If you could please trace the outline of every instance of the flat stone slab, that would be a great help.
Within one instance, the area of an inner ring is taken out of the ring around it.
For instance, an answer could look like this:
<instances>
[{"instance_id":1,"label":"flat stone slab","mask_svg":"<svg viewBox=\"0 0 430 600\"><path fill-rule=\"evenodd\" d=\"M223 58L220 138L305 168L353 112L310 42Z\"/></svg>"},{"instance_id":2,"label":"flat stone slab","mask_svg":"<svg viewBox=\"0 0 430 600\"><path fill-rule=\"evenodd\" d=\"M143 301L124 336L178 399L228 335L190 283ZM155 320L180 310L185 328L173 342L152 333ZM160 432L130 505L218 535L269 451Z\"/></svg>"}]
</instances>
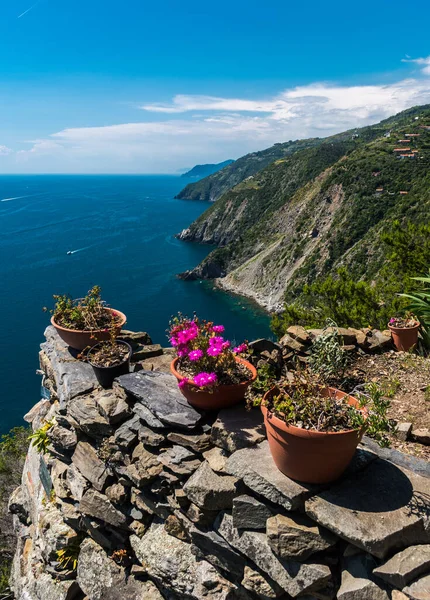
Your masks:
<instances>
[{"instance_id":1,"label":"flat stone slab","mask_svg":"<svg viewBox=\"0 0 430 600\"><path fill-rule=\"evenodd\" d=\"M243 404L238 406L226 409L220 411L217 419L212 426L211 437L213 444L226 450L231 453L237 450L255 445L265 439L265 431L262 413L258 409L247 410Z\"/></svg>"},{"instance_id":2,"label":"flat stone slab","mask_svg":"<svg viewBox=\"0 0 430 600\"><path fill-rule=\"evenodd\" d=\"M381 459L377 459L366 468L344 479L340 483L306 501L305 511L310 517L352 544L379 558L384 558L390 553L413 544L430 543L430 480Z\"/></svg>"},{"instance_id":3,"label":"flat stone slab","mask_svg":"<svg viewBox=\"0 0 430 600\"><path fill-rule=\"evenodd\" d=\"M241 529L245 529L266 530L266 522L272 515L270 508L252 496L246 495L237 496L233 501L233 505L232 514L234 527Z\"/></svg>"},{"instance_id":4,"label":"flat stone slab","mask_svg":"<svg viewBox=\"0 0 430 600\"><path fill-rule=\"evenodd\" d=\"M389 448L382 448L373 440L365 436L364 436L360 445L361 447L374 453L381 458L389 461L398 466L406 469L424 477L430 478L430 462L426 460L418 458L408 454L405 454L397 450Z\"/></svg>"},{"instance_id":5,"label":"flat stone slab","mask_svg":"<svg viewBox=\"0 0 430 600\"><path fill-rule=\"evenodd\" d=\"M402 590L409 597L415 600L430 600L430 574L429 574L417 580Z\"/></svg>"},{"instance_id":6,"label":"flat stone slab","mask_svg":"<svg viewBox=\"0 0 430 600\"><path fill-rule=\"evenodd\" d=\"M128 394L132 396L150 410L152 414L164 424L182 429L192 429L198 424L201 419L202 415L190 406L178 388L176 379L172 375L159 372L142 371L121 376L117 380L119 384Z\"/></svg>"},{"instance_id":7,"label":"flat stone slab","mask_svg":"<svg viewBox=\"0 0 430 600\"><path fill-rule=\"evenodd\" d=\"M207 462L205 460L188 480L183 488L184 492L191 501L202 509L211 510L221 510L232 507L233 498L238 495L238 481L235 477L229 476L221 476L212 471Z\"/></svg>"},{"instance_id":8,"label":"flat stone slab","mask_svg":"<svg viewBox=\"0 0 430 600\"><path fill-rule=\"evenodd\" d=\"M401 589L412 582L415 579L425 574L430 573L430 544L425 545L419 545L411 546L396 554L385 563L374 570L373 574L397 588Z\"/></svg>"},{"instance_id":9,"label":"flat stone slab","mask_svg":"<svg viewBox=\"0 0 430 600\"><path fill-rule=\"evenodd\" d=\"M372 580L372 569L374 568L375 562L371 556L361 553L346 557L343 561L343 567L341 579L341 584L336 597L339 600L389 600L389 594Z\"/></svg>"},{"instance_id":10,"label":"flat stone slab","mask_svg":"<svg viewBox=\"0 0 430 600\"><path fill-rule=\"evenodd\" d=\"M48 326L45 331L46 342L41 345L42 352L46 355L55 381L57 394L60 402L60 408L64 409L69 400L75 397L91 391L98 386L98 384L91 365L77 360L70 352L68 346L61 340L53 326Z\"/></svg>"},{"instance_id":11,"label":"flat stone slab","mask_svg":"<svg viewBox=\"0 0 430 600\"><path fill-rule=\"evenodd\" d=\"M72 458L72 462L78 470L94 487L97 491L102 491L110 474L110 470L106 466L100 459L94 449L89 443L80 441L77 445Z\"/></svg>"},{"instance_id":12,"label":"flat stone slab","mask_svg":"<svg viewBox=\"0 0 430 600\"><path fill-rule=\"evenodd\" d=\"M280 472L273 461L267 440L254 447L239 450L231 455L226 464L226 472L242 479L247 487L268 500L282 506L288 510L299 510L303 508L305 500L318 491L320 487L295 482L284 475Z\"/></svg>"}]
</instances>

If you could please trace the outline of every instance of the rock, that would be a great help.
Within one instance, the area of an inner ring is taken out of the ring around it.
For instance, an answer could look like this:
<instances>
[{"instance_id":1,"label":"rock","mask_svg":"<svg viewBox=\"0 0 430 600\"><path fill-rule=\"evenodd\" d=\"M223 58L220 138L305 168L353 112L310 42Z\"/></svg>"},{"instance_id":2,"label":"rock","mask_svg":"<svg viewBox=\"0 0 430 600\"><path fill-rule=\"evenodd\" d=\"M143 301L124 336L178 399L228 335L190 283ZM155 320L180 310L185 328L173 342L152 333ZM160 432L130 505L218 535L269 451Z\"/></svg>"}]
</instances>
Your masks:
<instances>
[{"instance_id":1,"label":"rock","mask_svg":"<svg viewBox=\"0 0 430 600\"><path fill-rule=\"evenodd\" d=\"M122 330L120 335L120 339L125 341L134 347L140 344L147 345L152 345L152 340L150 336L147 332L135 332L127 330Z\"/></svg>"},{"instance_id":2,"label":"rock","mask_svg":"<svg viewBox=\"0 0 430 600\"><path fill-rule=\"evenodd\" d=\"M158 591L154 584L137 580L133 577L126 577L125 570L107 556L105 551L91 539L86 539L82 544L78 562L77 577L77 582L84 593L92 600L162 600L163 596Z\"/></svg>"},{"instance_id":3,"label":"rock","mask_svg":"<svg viewBox=\"0 0 430 600\"><path fill-rule=\"evenodd\" d=\"M406 595L414 600L430 600L430 574L429 574L417 580L408 586L403 589L403 591Z\"/></svg>"},{"instance_id":4,"label":"rock","mask_svg":"<svg viewBox=\"0 0 430 600\"><path fill-rule=\"evenodd\" d=\"M164 527L167 533L172 536L184 541L189 541L189 537L188 533L181 520L179 520L177 516L173 515L169 515L164 523Z\"/></svg>"},{"instance_id":5,"label":"rock","mask_svg":"<svg viewBox=\"0 0 430 600\"><path fill-rule=\"evenodd\" d=\"M271 510L264 504L253 497L248 495L241 495L233 499L233 506L232 515L234 528L243 529L252 529L257 530L266 529L266 522L268 518L272 516Z\"/></svg>"},{"instance_id":6,"label":"rock","mask_svg":"<svg viewBox=\"0 0 430 600\"><path fill-rule=\"evenodd\" d=\"M142 486L149 483L159 475L163 468L157 457L142 446L142 450L139 454L139 461L128 466L125 470L125 475L138 487Z\"/></svg>"},{"instance_id":7,"label":"rock","mask_svg":"<svg viewBox=\"0 0 430 600\"><path fill-rule=\"evenodd\" d=\"M408 438L412 428L412 423L406 422L402 422L397 424L396 431L396 436L398 440L403 441L407 441Z\"/></svg>"},{"instance_id":8,"label":"rock","mask_svg":"<svg viewBox=\"0 0 430 600\"><path fill-rule=\"evenodd\" d=\"M314 553L326 550L332 547L338 541L337 537L327 530L317 525L310 519L304 515L294 514L292 513L288 516L279 514L271 517L267 521L267 532L268 542L274 553L283 558L291 558L301 561L305 560Z\"/></svg>"},{"instance_id":9,"label":"rock","mask_svg":"<svg viewBox=\"0 0 430 600\"><path fill-rule=\"evenodd\" d=\"M263 338L261 338L250 342L248 345L250 349L259 354L266 352L272 353L274 350L278 351L282 349L279 344L270 340Z\"/></svg>"},{"instance_id":10,"label":"rock","mask_svg":"<svg viewBox=\"0 0 430 600\"><path fill-rule=\"evenodd\" d=\"M167 504L162 502L147 491L143 492L133 487L131 495L131 503L140 510L149 515L156 515L163 519L167 519L172 512L170 506Z\"/></svg>"},{"instance_id":11,"label":"rock","mask_svg":"<svg viewBox=\"0 0 430 600\"><path fill-rule=\"evenodd\" d=\"M114 507L106 496L92 489L88 489L84 494L79 504L79 509L82 513L99 519L115 527L120 528L126 526L126 518L123 513L118 510Z\"/></svg>"},{"instance_id":12,"label":"rock","mask_svg":"<svg viewBox=\"0 0 430 600\"><path fill-rule=\"evenodd\" d=\"M299 510L303 508L305 499L309 497L317 491L319 487L306 484L300 484L288 478L279 471L274 463L266 440L255 447L240 450L231 455L227 462L226 468L227 472L243 480L246 486L273 503L278 504L289 510Z\"/></svg>"},{"instance_id":13,"label":"rock","mask_svg":"<svg viewBox=\"0 0 430 600\"><path fill-rule=\"evenodd\" d=\"M206 433L198 434L191 434L172 432L167 435L167 439L174 444L176 444L187 447L196 452L202 453L207 450L211 447L211 442L210 435Z\"/></svg>"},{"instance_id":14,"label":"rock","mask_svg":"<svg viewBox=\"0 0 430 600\"><path fill-rule=\"evenodd\" d=\"M187 510L190 504L190 502L182 488L177 488L174 490L175 498L175 499L178 504L182 509Z\"/></svg>"},{"instance_id":15,"label":"rock","mask_svg":"<svg viewBox=\"0 0 430 600\"><path fill-rule=\"evenodd\" d=\"M238 481L235 477L218 475L212 471L207 462L203 462L197 470L188 480L183 488L189 500L201 508L208 510L221 510L227 508L231 508L233 499L238 493Z\"/></svg>"},{"instance_id":16,"label":"rock","mask_svg":"<svg viewBox=\"0 0 430 600\"><path fill-rule=\"evenodd\" d=\"M145 371L141 371L137 373L132 373L119 377L117 381L127 393L135 398L153 413L159 420L165 424L182 429L191 429L195 427L201 419L201 414L191 407L179 390L177 384L176 379L171 375L161 373Z\"/></svg>"},{"instance_id":17,"label":"rock","mask_svg":"<svg viewBox=\"0 0 430 600\"><path fill-rule=\"evenodd\" d=\"M385 581L394 587L401 589L411 583L412 581L420 576L430 572L430 544L422 545L411 546L396 554L385 563L373 570L373 574Z\"/></svg>"},{"instance_id":18,"label":"rock","mask_svg":"<svg viewBox=\"0 0 430 600\"><path fill-rule=\"evenodd\" d=\"M46 373L52 376L55 382L56 390L60 403L60 408L63 410L70 400L75 397L89 392L99 385L90 364L76 360L69 351L67 346L58 335L54 327L50 326L45 331L45 335L47 342L41 344L41 348L48 361L50 373Z\"/></svg>"},{"instance_id":19,"label":"rock","mask_svg":"<svg viewBox=\"0 0 430 600\"><path fill-rule=\"evenodd\" d=\"M29 412L24 415L23 419L28 423L32 424L33 431L37 430L41 426L43 421L47 415L51 407L51 402L47 399L42 399L32 407Z\"/></svg>"},{"instance_id":20,"label":"rock","mask_svg":"<svg viewBox=\"0 0 430 600\"><path fill-rule=\"evenodd\" d=\"M430 429L424 428L420 428L422 429L413 429L411 435L412 440L421 444L426 445L430 445Z\"/></svg>"},{"instance_id":21,"label":"rock","mask_svg":"<svg viewBox=\"0 0 430 600\"><path fill-rule=\"evenodd\" d=\"M268 578L266 578L260 573L249 566L245 566L243 579L241 583L244 588L257 595L258 598L262 600L269 600L273 598L277 598L282 595L285 596L283 590L274 582Z\"/></svg>"},{"instance_id":22,"label":"rock","mask_svg":"<svg viewBox=\"0 0 430 600\"><path fill-rule=\"evenodd\" d=\"M137 441L138 435L138 431L141 425L140 420L138 416L135 416L130 419L126 421L115 431L114 438L115 444L119 445L121 448L128 449Z\"/></svg>"},{"instance_id":23,"label":"rock","mask_svg":"<svg viewBox=\"0 0 430 600\"><path fill-rule=\"evenodd\" d=\"M307 331L312 341L316 340L319 337L324 333L324 330L319 328L314 328L312 329L308 329Z\"/></svg>"},{"instance_id":24,"label":"rock","mask_svg":"<svg viewBox=\"0 0 430 600\"><path fill-rule=\"evenodd\" d=\"M50 428L48 432L48 436L54 446L61 449L66 451L73 450L77 443L77 436L75 431L67 429L58 425L54 425L54 426Z\"/></svg>"},{"instance_id":25,"label":"rock","mask_svg":"<svg viewBox=\"0 0 430 600\"><path fill-rule=\"evenodd\" d=\"M76 397L69 401L68 410L68 415L72 417L76 422L79 429L88 435L97 439L112 435L112 428L108 420L100 414L95 399L93 395L87 395L85 396Z\"/></svg>"},{"instance_id":26,"label":"rock","mask_svg":"<svg viewBox=\"0 0 430 600\"><path fill-rule=\"evenodd\" d=\"M93 447L88 442L79 442L76 447L75 451L72 458L72 462L81 474L99 491L103 491L111 472L106 467L106 466L99 458Z\"/></svg>"},{"instance_id":27,"label":"rock","mask_svg":"<svg viewBox=\"0 0 430 600\"><path fill-rule=\"evenodd\" d=\"M381 448L375 441L365 435L361 441L360 446L374 453L381 458L389 461L398 466L413 472L420 476L430 478L430 462L426 460L415 457L411 455L402 453L397 450L389 448Z\"/></svg>"},{"instance_id":28,"label":"rock","mask_svg":"<svg viewBox=\"0 0 430 600\"><path fill-rule=\"evenodd\" d=\"M57 459L51 459L49 465L50 463L50 474L56 499L65 499L69 497L69 491L68 487L66 483L66 473L68 468L66 464Z\"/></svg>"},{"instance_id":29,"label":"rock","mask_svg":"<svg viewBox=\"0 0 430 600\"><path fill-rule=\"evenodd\" d=\"M207 560L216 567L224 570L233 575L234 580L239 580L243 578L244 570L246 564L246 560L228 544L226 540L214 531L205 531L201 530L196 527L192 527L190 531L191 540L195 547L193 550L197 557Z\"/></svg>"},{"instance_id":30,"label":"rock","mask_svg":"<svg viewBox=\"0 0 430 600\"><path fill-rule=\"evenodd\" d=\"M209 527L212 525L219 513L219 511L215 510L209 510L201 509L195 504L191 503L186 513L187 518L192 522L201 527Z\"/></svg>"},{"instance_id":31,"label":"rock","mask_svg":"<svg viewBox=\"0 0 430 600\"><path fill-rule=\"evenodd\" d=\"M313 519L356 546L379 558L385 558L389 553L409 545L430 542L430 533L428 529L429 508L426 499L430 494L430 480L400 468L385 460L377 459L365 469L349 477L345 478L326 491L318 494L306 502L306 513Z\"/></svg>"},{"instance_id":32,"label":"rock","mask_svg":"<svg viewBox=\"0 0 430 600\"><path fill-rule=\"evenodd\" d=\"M83 476L75 465L76 464L71 464L68 468L66 474L66 484L68 487L74 500L79 501L81 500L84 493L89 486L88 480Z\"/></svg>"},{"instance_id":33,"label":"rock","mask_svg":"<svg viewBox=\"0 0 430 600\"><path fill-rule=\"evenodd\" d=\"M265 533L253 531L245 531L241 533L233 526L232 517L225 512L215 523L215 529L228 543L255 563L263 572L267 574L284 590L294 597L309 591L323 587L329 580L331 576L330 570L327 566L320 564L303 564L293 561L285 561L275 556L268 543Z\"/></svg>"},{"instance_id":34,"label":"rock","mask_svg":"<svg viewBox=\"0 0 430 600\"><path fill-rule=\"evenodd\" d=\"M56 578L51 577L48 573L40 573L37 578L31 577L24 592L18 600L77 600L81 597L79 587L75 581L60 581Z\"/></svg>"},{"instance_id":35,"label":"rock","mask_svg":"<svg viewBox=\"0 0 430 600\"><path fill-rule=\"evenodd\" d=\"M409 600L407 596L401 592L397 590L393 590L391 593L391 600Z\"/></svg>"},{"instance_id":36,"label":"rock","mask_svg":"<svg viewBox=\"0 0 430 600\"><path fill-rule=\"evenodd\" d=\"M147 425L152 429L161 430L166 429L164 425L160 420L155 417L151 411L142 404L136 403L133 407L133 411L139 418L143 422Z\"/></svg>"},{"instance_id":37,"label":"rock","mask_svg":"<svg viewBox=\"0 0 430 600\"><path fill-rule=\"evenodd\" d=\"M376 584L372 579L372 570L375 564L374 560L369 555L361 554L356 554L345 558L342 572L341 585L336 596L338 600L389 600L389 596L387 592Z\"/></svg>"},{"instance_id":38,"label":"rock","mask_svg":"<svg viewBox=\"0 0 430 600\"><path fill-rule=\"evenodd\" d=\"M141 361L155 357L157 357L163 354L163 350L160 344L152 344L150 345L140 345L136 347L133 352L132 358L132 362L136 362Z\"/></svg>"},{"instance_id":39,"label":"rock","mask_svg":"<svg viewBox=\"0 0 430 600\"><path fill-rule=\"evenodd\" d=\"M139 361L138 365L145 371L152 371L157 372L170 373L170 365L173 358L171 354L165 354L166 350L163 348L163 354L156 357L148 358L144 360Z\"/></svg>"},{"instance_id":40,"label":"rock","mask_svg":"<svg viewBox=\"0 0 430 600\"><path fill-rule=\"evenodd\" d=\"M215 447L203 453L203 457L208 463L212 470L219 473L225 473L225 469L228 457L228 455L225 450Z\"/></svg>"},{"instance_id":41,"label":"rock","mask_svg":"<svg viewBox=\"0 0 430 600\"><path fill-rule=\"evenodd\" d=\"M307 346L305 344L301 343L296 339L287 333L281 338L279 342L285 351L285 349L290 350L294 352L304 352L307 350Z\"/></svg>"},{"instance_id":42,"label":"rock","mask_svg":"<svg viewBox=\"0 0 430 600\"><path fill-rule=\"evenodd\" d=\"M366 352L378 352L388 347L392 346L391 336L384 335L383 333L375 329L374 329L367 335L366 344Z\"/></svg>"},{"instance_id":43,"label":"rock","mask_svg":"<svg viewBox=\"0 0 430 600\"><path fill-rule=\"evenodd\" d=\"M214 445L222 448L231 453L236 451L236 450L252 446L262 441L265 437L265 433L262 414L260 410L247 410L242 404L238 406L220 411L217 418L212 427L211 437Z\"/></svg>"},{"instance_id":44,"label":"rock","mask_svg":"<svg viewBox=\"0 0 430 600\"><path fill-rule=\"evenodd\" d=\"M163 444L165 440L164 436L159 433L154 432L153 430L141 424L138 430L138 437L141 442L146 446L154 447L158 447Z\"/></svg>"},{"instance_id":45,"label":"rock","mask_svg":"<svg viewBox=\"0 0 430 600\"><path fill-rule=\"evenodd\" d=\"M300 343L305 345L309 345L311 343L311 339L309 334L303 327L299 326L290 326L287 330L287 332L292 338Z\"/></svg>"},{"instance_id":46,"label":"rock","mask_svg":"<svg viewBox=\"0 0 430 600\"><path fill-rule=\"evenodd\" d=\"M77 533L69 526L65 522L62 514L58 508L51 503L48 503L45 508L41 511L38 523L38 544L46 561L57 560L57 551L66 547L77 539Z\"/></svg>"},{"instance_id":47,"label":"rock","mask_svg":"<svg viewBox=\"0 0 430 600\"><path fill-rule=\"evenodd\" d=\"M190 545L167 534L161 522L153 522L145 535L140 539L135 536L130 536L130 543L138 559L145 567L149 576L156 582L174 591L179 598L186 598L192 600L200 600L204 598L210 600L233 600L240 597L235 595L236 586L222 577L213 566L205 560L197 561L191 550Z\"/></svg>"},{"instance_id":48,"label":"rock","mask_svg":"<svg viewBox=\"0 0 430 600\"><path fill-rule=\"evenodd\" d=\"M171 464L178 465L185 461L190 461L196 459L196 454L179 445L176 445L172 447L167 449L163 452L158 455L158 460L163 464L167 466Z\"/></svg>"},{"instance_id":49,"label":"rock","mask_svg":"<svg viewBox=\"0 0 430 600\"><path fill-rule=\"evenodd\" d=\"M96 392L94 396L95 401L101 415L112 425L116 425L127 419L131 413L130 409L123 396L125 394L119 394L112 390L101 390Z\"/></svg>"},{"instance_id":50,"label":"rock","mask_svg":"<svg viewBox=\"0 0 430 600\"><path fill-rule=\"evenodd\" d=\"M115 504L122 504L127 501L128 497L128 493L126 488L122 484L116 483L106 488L105 493L108 499Z\"/></svg>"},{"instance_id":51,"label":"rock","mask_svg":"<svg viewBox=\"0 0 430 600\"><path fill-rule=\"evenodd\" d=\"M25 500L23 494L22 486L18 486L12 493L9 499L8 504L8 511L9 513L17 515L21 521L25 523L27 521L28 513L25 504Z\"/></svg>"}]
</instances>

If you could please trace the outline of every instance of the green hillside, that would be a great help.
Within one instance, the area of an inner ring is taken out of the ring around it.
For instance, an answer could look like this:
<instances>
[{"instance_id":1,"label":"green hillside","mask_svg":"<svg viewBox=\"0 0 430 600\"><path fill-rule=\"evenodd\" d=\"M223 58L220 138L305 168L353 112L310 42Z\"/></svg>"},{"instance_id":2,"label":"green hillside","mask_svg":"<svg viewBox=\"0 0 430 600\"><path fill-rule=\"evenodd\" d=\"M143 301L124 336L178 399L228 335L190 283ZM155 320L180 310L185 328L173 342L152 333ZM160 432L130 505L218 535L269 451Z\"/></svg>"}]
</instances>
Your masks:
<instances>
[{"instance_id":1,"label":"green hillside","mask_svg":"<svg viewBox=\"0 0 430 600\"><path fill-rule=\"evenodd\" d=\"M354 278L371 280L378 275L386 259L384 237L397 219L402 223L430 223L430 105L407 110L376 125L330 137L274 162L222 195L205 213L180 235L182 239L214 244L218 246L200 266L184 276L189 278L217 277L221 286L229 290L252 297L270 310L278 310L284 302L300 298L305 286L336 272L343 265Z\"/></svg>"}]
</instances>

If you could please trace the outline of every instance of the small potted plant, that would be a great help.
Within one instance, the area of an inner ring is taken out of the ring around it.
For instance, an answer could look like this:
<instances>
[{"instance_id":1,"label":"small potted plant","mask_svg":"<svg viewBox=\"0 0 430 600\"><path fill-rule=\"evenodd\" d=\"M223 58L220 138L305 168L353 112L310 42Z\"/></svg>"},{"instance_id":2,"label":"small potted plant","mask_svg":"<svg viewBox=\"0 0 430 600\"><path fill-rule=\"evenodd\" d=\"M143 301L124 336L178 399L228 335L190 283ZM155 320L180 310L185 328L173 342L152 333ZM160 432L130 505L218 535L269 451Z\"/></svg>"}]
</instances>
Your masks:
<instances>
[{"instance_id":1,"label":"small potted plant","mask_svg":"<svg viewBox=\"0 0 430 600\"><path fill-rule=\"evenodd\" d=\"M243 400L248 386L257 378L257 373L252 364L243 358L248 348L245 343L232 349L230 342L223 337L224 327L205 321L201 321L195 316L192 320L180 315L172 320L168 334L171 344L176 348L177 356L171 363L171 371L178 381L179 388L189 403L197 408L207 410L214 410L234 405Z\"/></svg>"},{"instance_id":2,"label":"small potted plant","mask_svg":"<svg viewBox=\"0 0 430 600\"><path fill-rule=\"evenodd\" d=\"M99 384L104 388L111 388L114 379L122 375L129 373L130 367L130 360L132 353L132 348L128 343L122 340L118 340L116 336L116 322L113 316L110 330L110 340L100 342L89 349L86 355L86 360L91 364Z\"/></svg>"},{"instance_id":3,"label":"small potted plant","mask_svg":"<svg viewBox=\"0 0 430 600\"><path fill-rule=\"evenodd\" d=\"M406 313L405 317L395 317L391 318L388 324L388 327L391 333L394 344L397 350L407 352L417 344L418 338L418 333L420 326L418 319L412 313Z\"/></svg>"},{"instance_id":4,"label":"small potted plant","mask_svg":"<svg viewBox=\"0 0 430 600\"><path fill-rule=\"evenodd\" d=\"M114 323L115 335L119 335L126 321L126 317L122 312L109 308L101 298L101 290L99 286L94 286L84 298L73 300L69 295L53 295L56 302L51 319L51 323L65 343L77 350L82 350L95 344L93 343L109 340L111 336L112 319Z\"/></svg>"}]
</instances>

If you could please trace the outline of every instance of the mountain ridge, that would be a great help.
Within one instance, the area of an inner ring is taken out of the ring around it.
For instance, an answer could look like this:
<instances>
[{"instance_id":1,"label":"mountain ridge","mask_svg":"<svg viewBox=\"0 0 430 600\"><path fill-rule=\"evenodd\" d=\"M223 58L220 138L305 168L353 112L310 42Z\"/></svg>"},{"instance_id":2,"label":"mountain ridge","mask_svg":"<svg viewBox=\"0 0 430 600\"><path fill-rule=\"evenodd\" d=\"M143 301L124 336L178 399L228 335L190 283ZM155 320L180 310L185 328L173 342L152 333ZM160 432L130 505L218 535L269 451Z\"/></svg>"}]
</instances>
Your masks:
<instances>
[{"instance_id":1,"label":"mountain ridge","mask_svg":"<svg viewBox=\"0 0 430 600\"><path fill-rule=\"evenodd\" d=\"M216 163L198 164L186 172L181 175L182 178L203 178L209 176L213 174L234 162L234 159L228 159L222 162Z\"/></svg>"}]
</instances>

